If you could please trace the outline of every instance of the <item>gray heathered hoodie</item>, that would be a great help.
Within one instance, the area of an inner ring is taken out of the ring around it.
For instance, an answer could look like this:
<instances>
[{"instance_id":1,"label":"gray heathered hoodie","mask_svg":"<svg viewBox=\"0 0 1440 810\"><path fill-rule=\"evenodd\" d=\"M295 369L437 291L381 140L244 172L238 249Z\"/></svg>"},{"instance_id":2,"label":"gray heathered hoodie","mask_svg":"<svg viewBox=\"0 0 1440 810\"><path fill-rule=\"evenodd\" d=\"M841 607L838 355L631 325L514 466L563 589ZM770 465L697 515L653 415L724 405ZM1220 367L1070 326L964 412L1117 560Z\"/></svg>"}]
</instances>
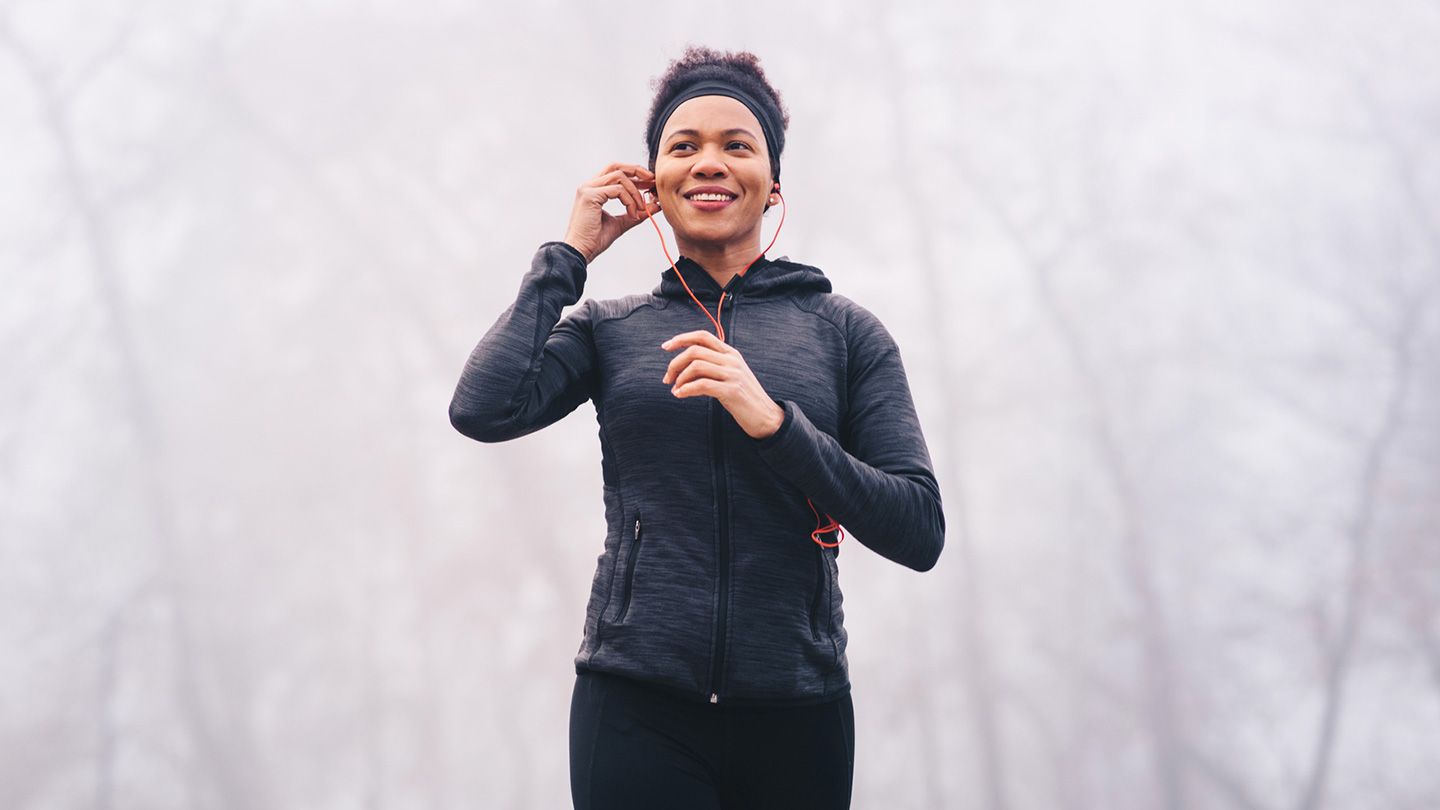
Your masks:
<instances>
[{"instance_id":1,"label":"gray heathered hoodie","mask_svg":"<svg viewBox=\"0 0 1440 810\"><path fill-rule=\"evenodd\" d=\"M870 550L920 572L934 567L943 546L945 524L941 498L897 346L883 324L864 307L837 293L819 269L786 260L761 259L727 284L721 318L726 337L785 415L779 431L762 440L751 439L713 396L674 397L662 379L674 353L659 345L680 332L715 329L668 267L653 292L605 300L589 299L560 319L562 309L579 301L588 272L583 256L566 242L547 242L539 248L513 302L479 341L463 371L448 412L456 430L481 442L507 441L540 430L592 399L599 424L607 531L593 580L576 667L622 675L699 700L739 705L798 705L836 699L850 690L836 548L824 548L811 539L818 522L806 498ZM682 257L676 266L713 317L722 289L697 263Z\"/></svg>"}]
</instances>

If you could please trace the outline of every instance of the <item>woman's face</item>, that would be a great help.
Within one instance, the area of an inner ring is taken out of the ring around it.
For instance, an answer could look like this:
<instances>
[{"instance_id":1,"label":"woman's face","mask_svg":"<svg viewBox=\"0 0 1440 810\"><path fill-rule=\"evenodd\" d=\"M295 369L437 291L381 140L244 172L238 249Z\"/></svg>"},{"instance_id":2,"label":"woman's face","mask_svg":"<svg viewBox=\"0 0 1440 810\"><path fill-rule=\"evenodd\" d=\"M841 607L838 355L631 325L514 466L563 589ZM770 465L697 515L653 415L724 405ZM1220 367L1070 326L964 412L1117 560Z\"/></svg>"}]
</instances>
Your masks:
<instances>
[{"instance_id":1,"label":"woman's face","mask_svg":"<svg viewBox=\"0 0 1440 810\"><path fill-rule=\"evenodd\" d=\"M678 240L716 245L758 243L761 218L773 184L766 143L758 119L743 103L727 96L708 95L691 98L677 107L663 128L655 164L656 184L661 207ZM705 194L707 188L719 195Z\"/></svg>"}]
</instances>

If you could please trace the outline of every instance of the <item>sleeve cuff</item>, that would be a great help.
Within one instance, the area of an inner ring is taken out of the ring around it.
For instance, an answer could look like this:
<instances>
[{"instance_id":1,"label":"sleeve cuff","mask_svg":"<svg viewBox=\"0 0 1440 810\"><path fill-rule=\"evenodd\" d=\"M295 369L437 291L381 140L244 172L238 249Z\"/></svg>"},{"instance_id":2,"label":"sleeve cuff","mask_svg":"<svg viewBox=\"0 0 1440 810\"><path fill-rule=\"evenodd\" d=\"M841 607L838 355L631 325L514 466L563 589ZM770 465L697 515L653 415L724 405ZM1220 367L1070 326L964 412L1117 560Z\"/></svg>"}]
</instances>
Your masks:
<instances>
[{"instance_id":1,"label":"sleeve cuff","mask_svg":"<svg viewBox=\"0 0 1440 810\"><path fill-rule=\"evenodd\" d=\"M560 240L553 240L545 242L541 245L541 249L552 248L557 248L569 254L579 261L583 265L589 265L584 256L577 248L567 242Z\"/></svg>"},{"instance_id":2,"label":"sleeve cuff","mask_svg":"<svg viewBox=\"0 0 1440 810\"><path fill-rule=\"evenodd\" d=\"M811 424L803 409L794 400L776 400L785 410L785 418L778 430L766 438L756 441L756 454L775 473L809 494L825 491L823 481L828 464L822 444L825 435Z\"/></svg>"},{"instance_id":3,"label":"sleeve cuff","mask_svg":"<svg viewBox=\"0 0 1440 810\"><path fill-rule=\"evenodd\" d=\"M789 434L793 432L797 415L796 406L792 401L775 399L773 401L780 405L784 414L782 423L774 433L762 439L757 440L757 447L762 451L768 451L785 443Z\"/></svg>"}]
</instances>

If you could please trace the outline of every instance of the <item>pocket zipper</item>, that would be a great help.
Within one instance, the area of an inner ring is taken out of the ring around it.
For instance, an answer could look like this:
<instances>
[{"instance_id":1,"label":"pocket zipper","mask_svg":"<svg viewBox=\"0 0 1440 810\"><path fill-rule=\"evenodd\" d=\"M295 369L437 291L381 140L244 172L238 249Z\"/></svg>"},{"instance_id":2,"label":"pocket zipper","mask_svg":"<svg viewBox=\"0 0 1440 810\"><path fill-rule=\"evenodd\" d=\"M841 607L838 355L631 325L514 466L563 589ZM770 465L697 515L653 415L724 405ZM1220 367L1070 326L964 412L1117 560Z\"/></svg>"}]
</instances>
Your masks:
<instances>
[{"instance_id":1,"label":"pocket zipper","mask_svg":"<svg viewBox=\"0 0 1440 810\"><path fill-rule=\"evenodd\" d=\"M616 619L616 623L622 622L627 614L633 590L633 579L642 536L641 516L637 513L635 521L634 537L627 561L625 584L625 592L620 611Z\"/></svg>"},{"instance_id":2,"label":"pocket zipper","mask_svg":"<svg viewBox=\"0 0 1440 810\"><path fill-rule=\"evenodd\" d=\"M818 553L816 558L817 572L814 593L811 604L810 619L813 641L820 642L819 619L819 612L821 608L821 596L826 593L828 582L828 567L824 558L825 548L816 545Z\"/></svg>"}]
</instances>

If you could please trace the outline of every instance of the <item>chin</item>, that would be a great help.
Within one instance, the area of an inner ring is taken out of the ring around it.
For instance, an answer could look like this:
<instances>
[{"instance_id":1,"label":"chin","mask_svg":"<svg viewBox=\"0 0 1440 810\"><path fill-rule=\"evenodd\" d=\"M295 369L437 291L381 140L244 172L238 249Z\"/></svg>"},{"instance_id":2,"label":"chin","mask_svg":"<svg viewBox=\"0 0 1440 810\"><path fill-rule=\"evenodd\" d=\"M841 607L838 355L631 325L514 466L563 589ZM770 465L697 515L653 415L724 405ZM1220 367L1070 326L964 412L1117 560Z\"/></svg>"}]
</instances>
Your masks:
<instances>
[{"instance_id":1,"label":"chin","mask_svg":"<svg viewBox=\"0 0 1440 810\"><path fill-rule=\"evenodd\" d=\"M672 222L672 228L675 232L678 239L693 243L714 244L727 244L739 238L741 234L737 229L716 224L708 224L699 228L677 227Z\"/></svg>"}]
</instances>

